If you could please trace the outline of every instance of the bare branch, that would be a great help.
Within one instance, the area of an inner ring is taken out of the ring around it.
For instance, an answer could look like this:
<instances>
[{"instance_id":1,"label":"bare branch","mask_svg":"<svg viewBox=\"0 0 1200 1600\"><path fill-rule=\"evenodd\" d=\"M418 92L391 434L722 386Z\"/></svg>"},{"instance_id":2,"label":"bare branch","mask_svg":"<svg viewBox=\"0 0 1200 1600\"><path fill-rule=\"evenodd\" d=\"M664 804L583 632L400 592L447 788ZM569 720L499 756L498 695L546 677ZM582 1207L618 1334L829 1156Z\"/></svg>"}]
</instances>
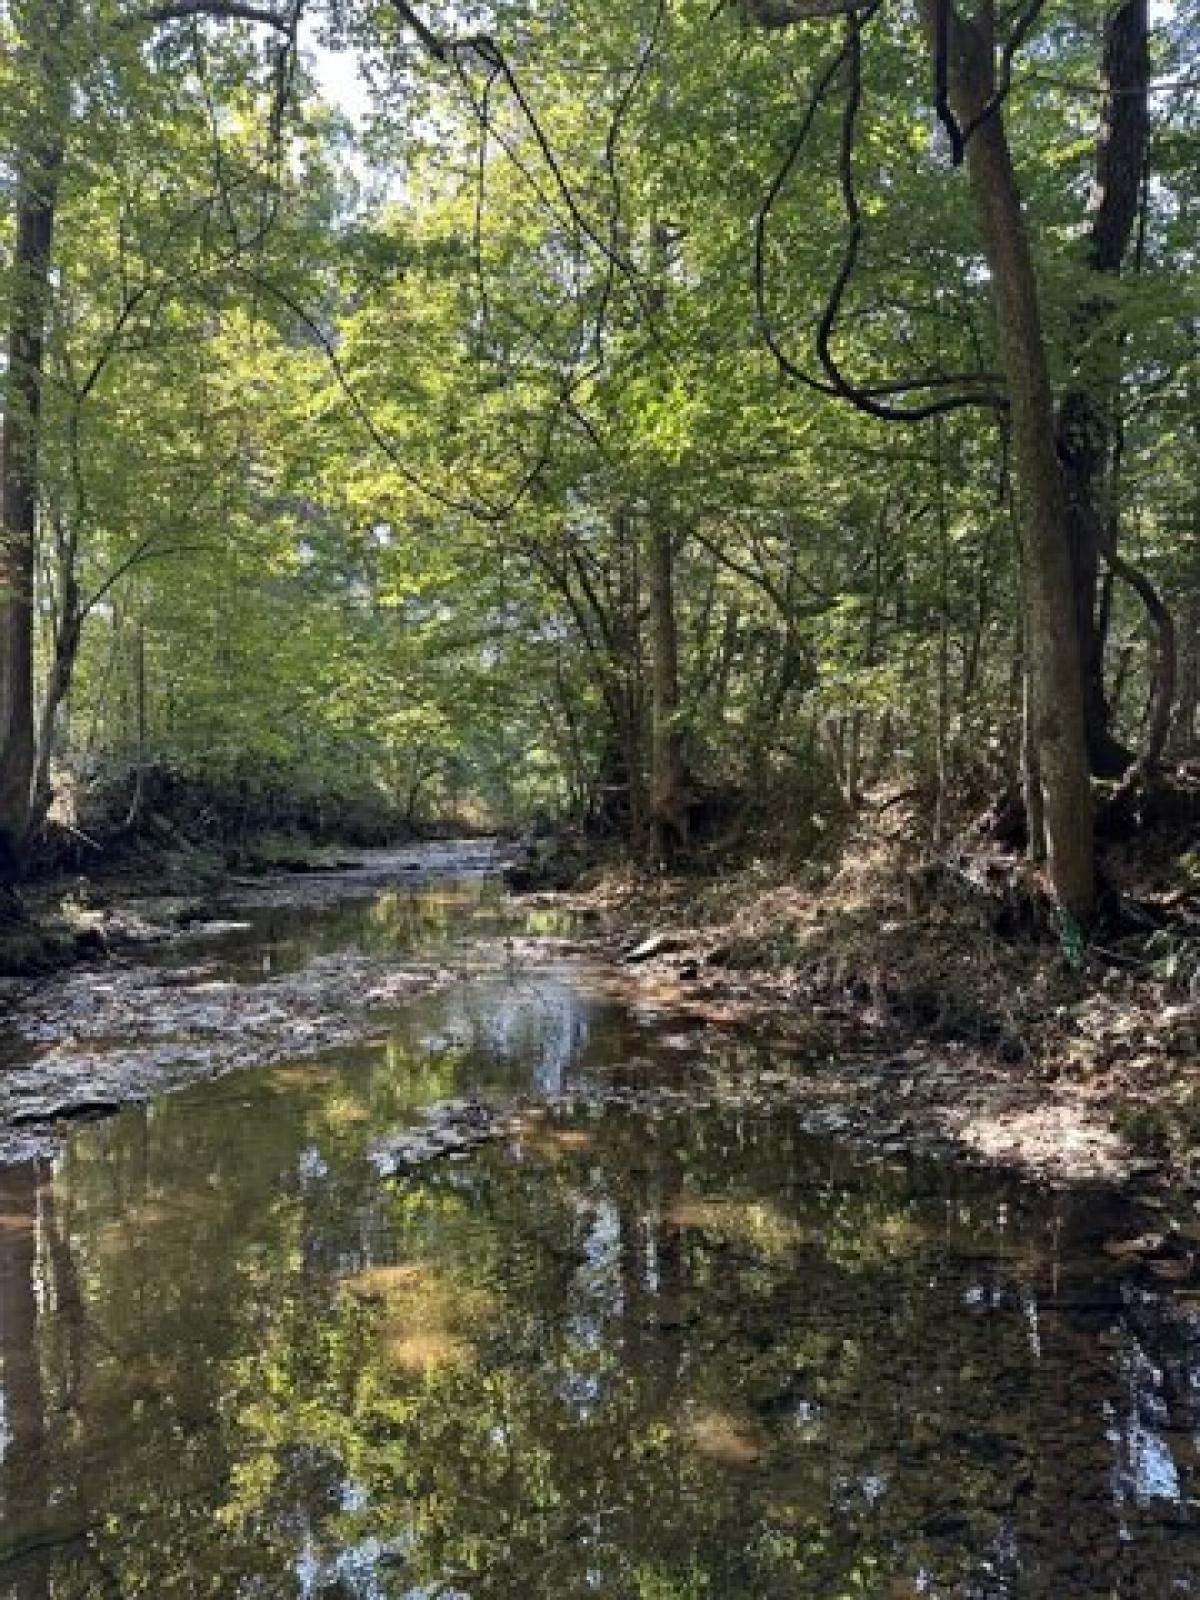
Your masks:
<instances>
[{"instance_id":1,"label":"bare branch","mask_svg":"<svg viewBox=\"0 0 1200 1600\"><path fill-rule=\"evenodd\" d=\"M839 173L843 202L849 226L842 264L832 287L817 332L816 345L819 359L834 391L861 411L883 420L916 422L967 406L1001 407L1004 403L1004 396L971 386L995 382L986 374L935 375L870 386L856 385L845 377L832 351L832 339L845 293L855 270L862 241L863 227L854 176L854 146L862 93L861 50L862 23L852 19L848 27L847 54L850 84L843 116L839 158ZM903 408L881 403L886 396L960 387L966 386L962 393Z\"/></svg>"},{"instance_id":2,"label":"bare branch","mask_svg":"<svg viewBox=\"0 0 1200 1600\"><path fill-rule=\"evenodd\" d=\"M862 0L740 0L740 7L746 20L759 27L770 30L779 30L807 21L829 19L848 15L861 8Z\"/></svg>"},{"instance_id":3,"label":"bare branch","mask_svg":"<svg viewBox=\"0 0 1200 1600\"><path fill-rule=\"evenodd\" d=\"M448 61L451 51L451 46L434 32L404 0L392 0L393 6L407 26L414 32L425 49L438 61Z\"/></svg>"},{"instance_id":4,"label":"bare branch","mask_svg":"<svg viewBox=\"0 0 1200 1600\"><path fill-rule=\"evenodd\" d=\"M965 137L949 101L949 67L952 0L934 0L934 15L933 34L935 90L935 112L950 141L952 164L957 167L964 159Z\"/></svg>"},{"instance_id":5,"label":"bare branch","mask_svg":"<svg viewBox=\"0 0 1200 1600\"><path fill-rule=\"evenodd\" d=\"M80 605L79 612L80 621L85 620L128 573L147 560L165 558L180 554L216 551L217 547L207 544L164 547L157 544L158 535L153 533L142 540L127 558L121 561Z\"/></svg>"},{"instance_id":6,"label":"bare branch","mask_svg":"<svg viewBox=\"0 0 1200 1600\"><path fill-rule=\"evenodd\" d=\"M596 317L596 350L600 356L605 324L615 285L615 273L620 260L619 245L624 204L618 158L618 149L625 119L629 113L656 54L666 17L666 0L658 0L650 34L639 54L631 75L619 97L611 119L605 142L605 164L610 184L609 250L601 300ZM652 335L657 339L653 313L648 323Z\"/></svg>"},{"instance_id":7,"label":"bare branch","mask_svg":"<svg viewBox=\"0 0 1200 1600\"><path fill-rule=\"evenodd\" d=\"M178 21L208 17L217 20L239 20L272 27L288 33L290 26L290 17L269 7L251 3L247 0L171 0L171 2L154 7L127 20L125 26L156 26Z\"/></svg>"},{"instance_id":8,"label":"bare branch","mask_svg":"<svg viewBox=\"0 0 1200 1600\"><path fill-rule=\"evenodd\" d=\"M541 204L552 211L554 207L512 145L499 130L490 112L496 83L502 83L516 105L549 174L551 183L578 234L587 241L607 264L608 277L601 297L600 322L608 307L614 273L619 273L628 285L646 325L657 339L657 319L654 298L631 256L617 247L620 197L614 190L607 236L587 216L577 200L548 135L501 45L488 34L438 36L404 0L390 0L390 4L431 56L440 63L452 65L475 114L485 130L531 186ZM650 42L640 56L631 81L618 104L606 149L606 164L611 180L615 182L615 142L622 121L644 76L656 46L662 20L661 6ZM482 98L472 88L468 67L473 58L487 70Z\"/></svg>"},{"instance_id":9,"label":"bare branch","mask_svg":"<svg viewBox=\"0 0 1200 1600\"><path fill-rule=\"evenodd\" d=\"M1011 33L1003 46L998 82L984 106L962 131L961 142L963 150L975 132L1000 110L1011 92L1013 67L1015 55L1037 22L1043 9L1045 0L1029 0L1029 4L1018 16Z\"/></svg>"},{"instance_id":10,"label":"bare branch","mask_svg":"<svg viewBox=\"0 0 1200 1600\"><path fill-rule=\"evenodd\" d=\"M763 340L786 376L812 389L829 394L832 390L797 367L784 350L773 328L767 303L766 284L766 254L768 229L772 213L797 164L819 110L848 54L849 44L847 39L827 65L816 82L804 115L783 161L768 189L755 217L754 262L754 281L757 318Z\"/></svg>"}]
</instances>

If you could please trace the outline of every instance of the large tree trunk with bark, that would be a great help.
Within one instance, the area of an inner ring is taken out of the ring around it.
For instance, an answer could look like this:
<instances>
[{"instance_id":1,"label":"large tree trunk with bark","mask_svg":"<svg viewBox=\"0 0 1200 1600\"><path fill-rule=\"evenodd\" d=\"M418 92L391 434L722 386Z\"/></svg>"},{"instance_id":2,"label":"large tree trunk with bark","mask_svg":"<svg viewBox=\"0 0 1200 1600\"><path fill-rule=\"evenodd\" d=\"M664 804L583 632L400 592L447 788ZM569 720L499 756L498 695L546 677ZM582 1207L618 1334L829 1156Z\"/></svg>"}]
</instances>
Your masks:
<instances>
[{"instance_id":1,"label":"large tree trunk with bark","mask_svg":"<svg viewBox=\"0 0 1200 1600\"><path fill-rule=\"evenodd\" d=\"M36 92L26 122L25 145L18 159L15 204L15 241L9 288L8 371L3 404L3 448L0 460L0 882L11 882L20 872L33 821L36 753L34 698L34 587L39 484L39 444L45 341L50 295L50 272L66 113L67 79L63 57L64 37L71 18L72 0L59 0L53 5L26 6L19 19L26 23L25 47Z\"/></svg>"},{"instance_id":2,"label":"large tree trunk with bark","mask_svg":"<svg viewBox=\"0 0 1200 1600\"><path fill-rule=\"evenodd\" d=\"M1008 393L1016 495L1022 551L1026 650L1033 707L1032 733L1040 779L1048 878L1058 901L1078 920L1091 916L1095 893L1092 800L1086 742L1081 664L1072 569L1068 544L1066 496L1056 450L1055 413L1032 253L1001 108L988 109L994 90L993 40L985 29L952 13L949 68L950 100L963 127L975 126L966 153L971 189L990 275L1002 368ZM920 0L931 38L936 30L935 0Z\"/></svg>"},{"instance_id":3,"label":"large tree trunk with bark","mask_svg":"<svg viewBox=\"0 0 1200 1600\"><path fill-rule=\"evenodd\" d=\"M1047 872L1053 892L1064 909L1081 921L1090 917L1095 901L1094 826L1074 577L1069 544L1067 500L1056 447L1056 419L1032 252L1006 132L1002 99L996 96L995 5L981 0L974 18L963 17L952 0L917 0L939 83L944 82L958 127L960 154L965 130L965 154L982 243L990 274L1002 369L1008 398L1023 572L1023 605L1031 713L1031 760L1036 763L1044 824ZM774 28L823 17L854 16L854 0L741 0L744 14L759 25Z\"/></svg>"}]
</instances>

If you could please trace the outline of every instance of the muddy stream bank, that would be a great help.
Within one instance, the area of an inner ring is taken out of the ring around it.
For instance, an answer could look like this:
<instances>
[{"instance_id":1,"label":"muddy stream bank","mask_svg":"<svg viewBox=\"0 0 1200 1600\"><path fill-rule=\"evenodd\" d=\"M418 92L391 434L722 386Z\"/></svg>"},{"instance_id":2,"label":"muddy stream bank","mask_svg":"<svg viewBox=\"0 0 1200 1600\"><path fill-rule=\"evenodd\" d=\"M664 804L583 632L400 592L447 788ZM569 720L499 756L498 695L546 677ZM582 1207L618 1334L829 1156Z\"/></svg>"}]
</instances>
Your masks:
<instances>
[{"instance_id":1,"label":"muddy stream bank","mask_svg":"<svg viewBox=\"0 0 1200 1600\"><path fill-rule=\"evenodd\" d=\"M596 962L580 929L550 907L524 912L501 894L490 849L474 845L373 855L358 871L234 888L208 923L33 988L14 1004L0 1041L0 1596L461 1600L590 1595L632 1600L781 1600L802 1597L1172 1596L1200 1593L1200 1217L1186 1192L1129 1189L1127 1156L1085 1115L1057 1134L1055 1161L1030 1161L1000 1086L941 1093L933 1123L923 1064L755 1016L737 1000Z\"/></svg>"}]
</instances>

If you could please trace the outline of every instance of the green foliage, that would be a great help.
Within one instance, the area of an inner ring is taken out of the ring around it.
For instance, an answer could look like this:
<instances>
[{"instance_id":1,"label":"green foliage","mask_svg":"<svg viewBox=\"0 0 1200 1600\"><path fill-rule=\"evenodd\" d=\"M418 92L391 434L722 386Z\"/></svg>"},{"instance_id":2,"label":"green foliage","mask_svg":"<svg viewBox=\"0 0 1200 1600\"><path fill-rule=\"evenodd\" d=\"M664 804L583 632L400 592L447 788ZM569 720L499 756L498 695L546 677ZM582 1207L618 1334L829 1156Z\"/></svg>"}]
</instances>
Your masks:
<instances>
[{"instance_id":1,"label":"green foliage","mask_svg":"<svg viewBox=\"0 0 1200 1600\"><path fill-rule=\"evenodd\" d=\"M123 0L79 4L59 65L71 86L47 360L40 492L39 643L46 678L75 594L83 641L54 734L61 772L157 763L320 795L362 791L410 818L458 809L503 819L541 807L599 817L615 793L649 784L653 634L646 560L653 529L671 530L680 702L669 716L695 787L765 793L827 768L850 796L878 777L933 773L967 791L1011 779L1018 753L1013 661L1021 646L1004 431L985 410L956 412L942 427L894 428L781 375L760 328L805 373L847 236L837 169L841 92L836 82L763 227L761 307L755 302L754 225L832 47L825 26L764 34L696 0L668 7L496 4L488 22L512 49L512 80L465 52L458 75L399 39L388 8L333 6L319 20L329 44L356 53L370 74L374 113L357 132L322 102L307 67L284 59L270 30L212 20L139 28ZM994 365L990 293L963 185L937 147L908 14L886 6L872 25L853 163L864 222L861 258L832 338L839 365L861 382ZM1196 425L1192 87L1161 113L1136 265L1110 292L1121 330L1123 540L1173 607L1196 586ZM1089 277L1078 246L1095 140L1096 19L1084 14L1050 23L1030 42L1006 110L1041 265L1049 346L1062 368ZM1154 663L1136 598L1110 595L1117 725L1134 743ZM18 10L6 23L0 134L19 152L33 107ZM1156 38L1156 73L1185 75L1190 51L1183 10Z\"/></svg>"}]
</instances>

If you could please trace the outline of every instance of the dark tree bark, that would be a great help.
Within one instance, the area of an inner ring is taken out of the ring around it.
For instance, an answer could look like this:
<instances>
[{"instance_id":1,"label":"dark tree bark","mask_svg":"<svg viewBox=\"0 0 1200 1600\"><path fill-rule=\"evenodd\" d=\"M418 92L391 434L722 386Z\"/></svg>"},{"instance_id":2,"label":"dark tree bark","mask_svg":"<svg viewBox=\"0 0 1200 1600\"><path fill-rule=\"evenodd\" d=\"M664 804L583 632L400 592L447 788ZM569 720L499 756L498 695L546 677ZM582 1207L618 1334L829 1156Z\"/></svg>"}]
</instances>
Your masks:
<instances>
[{"instance_id":1,"label":"dark tree bark","mask_svg":"<svg viewBox=\"0 0 1200 1600\"><path fill-rule=\"evenodd\" d=\"M1111 708L1105 689L1106 608L1099 604L1101 564L1106 526L1115 528L1118 520L1105 510L1115 436L1115 405L1120 376L1121 328L1114 297L1103 279L1115 279L1121 272L1138 215L1147 155L1149 54L1147 0L1128 0L1112 11L1106 24L1102 72L1104 99L1097 135L1086 264L1097 280L1075 316L1072 329L1072 376L1058 410L1057 443L1067 497L1068 527L1083 680L1089 761L1096 776L1119 777L1134 757L1113 735Z\"/></svg>"},{"instance_id":2,"label":"dark tree bark","mask_svg":"<svg viewBox=\"0 0 1200 1600\"><path fill-rule=\"evenodd\" d=\"M983 250L989 267L1001 366L1008 405L1023 573L1025 635L1032 715L1030 756L1036 767L1046 845L1046 870L1052 890L1061 906L1081 922L1091 917L1095 896L1094 827L1074 578L1068 536L1068 508L1056 445L1056 418L1033 254L1007 136L1002 93L997 94L996 6L981 0L973 16L964 15L951 0L917 0L927 38L939 118L948 126L956 161L965 158ZM852 30L858 26L856 0L741 0L747 19L772 28L840 13Z\"/></svg>"},{"instance_id":3,"label":"dark tree bark","mask_svg":"<svg viewBox=\"0 0 1200 1600\"><path fill-rule=\"evenodd\" d=\"M50 270L64 142L69 79L63 53L73 13L73 0L53 0L53 4L26 5L16 16L34 93L17 162L14 253L10 272L8 344L10 365L2 403L3 449L0 464L0 850L0 881L10 882L19 875L33 816L36 752L33 670L35 560L39 488L39 443L46 331L50 300Z\"/></svg>"},{"instance_id":4,"label":"dark tree bark","mask_svg":"<svg viewBox=\"0 0 1200 1600\"><path fill-rule=\"evenodd\" d=\"M966 162L983 249L990 270L1000 358L1008 398L1016 496L1022 551L1026 651L1032 704L1032 729L1044 822L1047 874L1057 900L1081 922L1092 914L1095 891L1093 810L1087 754L1081 664L1064 487L1057 455L1055 413L1033 256L1001 107L996 107L994 43L986 7L981 22L964 19L949 5L947 80L951 103L962 127L974 129L966 148ZM938 0L919 0L932 47L939 31Z\"/></svg>"}]
</instances>

